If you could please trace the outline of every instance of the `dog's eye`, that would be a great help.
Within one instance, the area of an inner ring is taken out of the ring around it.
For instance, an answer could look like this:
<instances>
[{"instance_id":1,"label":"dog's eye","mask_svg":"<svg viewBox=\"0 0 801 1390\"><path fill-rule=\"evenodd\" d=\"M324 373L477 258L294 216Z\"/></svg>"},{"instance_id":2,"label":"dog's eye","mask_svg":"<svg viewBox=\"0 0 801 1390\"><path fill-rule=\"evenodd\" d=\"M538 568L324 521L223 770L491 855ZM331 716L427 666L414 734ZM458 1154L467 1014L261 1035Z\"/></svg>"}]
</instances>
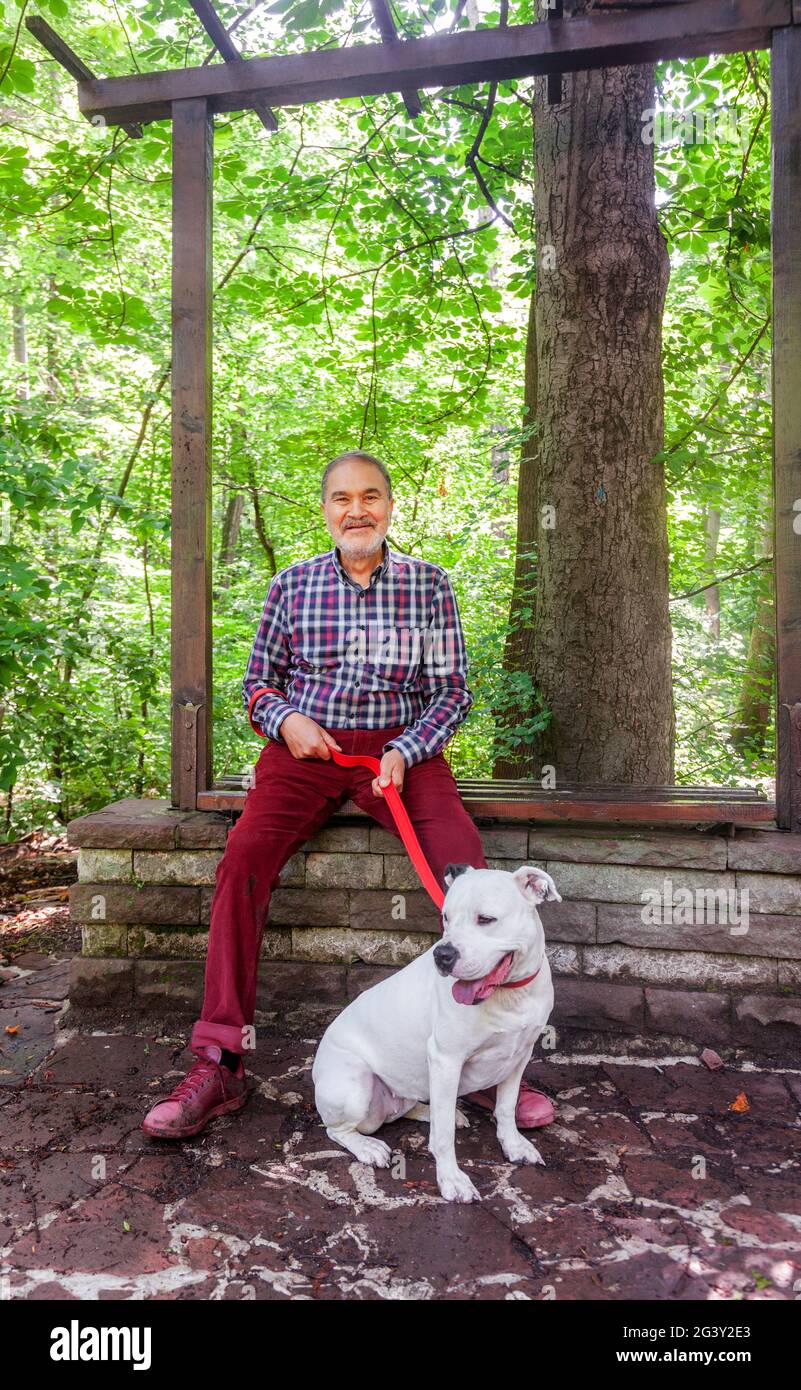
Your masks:
<instances>
[{"instance_id":1,"label":"dog's eye","mask_svg":"<svg viewBox=\"0 0 801 1390\"><path fill-rule=\"evenodd\" d=\"M478 915L477 919L478 925L486 925L491 924L497 921L497 918L480 915Z\"/></svg>"}]
</instances>

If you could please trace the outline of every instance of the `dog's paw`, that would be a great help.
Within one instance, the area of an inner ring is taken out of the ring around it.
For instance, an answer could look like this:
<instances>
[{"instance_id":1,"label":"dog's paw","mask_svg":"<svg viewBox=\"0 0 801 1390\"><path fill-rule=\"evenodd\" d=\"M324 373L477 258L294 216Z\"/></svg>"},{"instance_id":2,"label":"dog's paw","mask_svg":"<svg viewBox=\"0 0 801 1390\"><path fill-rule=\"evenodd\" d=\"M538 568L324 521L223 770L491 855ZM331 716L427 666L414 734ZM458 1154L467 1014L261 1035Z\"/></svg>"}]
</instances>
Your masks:
<instances>
[{"instance_id":1,"label":"dog's paw","mask_svg":"<svg viewBox=\"0 0 801 1390\"><path fill-rule=\"evenodd\" d=\"M530 1164L544 1164L544 1160L536 1147L521 1134L517 1134L506 1139L500 1138L500 1144L504 1155L508 1161Z\"/></svg>"},{"instance_id":2,"label":"dog's paw","mask_svg":"<svg viewBox=\"0 0 801 1390\"><path fill-rule=\"evenodd\" d=\"M383 1141L367 1136L359 1136L358 1147L354 1142L352 1149L359 1161L369 1165L384 1168L389 1167L391 1159L391 1148Z\"/></svg>"},{"instance_id":3,"label":"dog's paw","mask_svg":"<svg viewBox=\"0 0 801 1390\"><path fill-rule=\"evenodd\" d=\"M465 1129L470 1127L470 1121L463 1111L457 1107L455 1114L455 1127L458 1129Z\"/></svg>"},{"instance_id":4,"label":"dog's paw","mask_svg":"<svg viewBox=\"0 0 801 1390\"><path fill-rule=\"evenodd\" d=\"M455 1171L438 1179L438 1184L441 1195L445 1200L466 1203L481 1200L480 1194L466 1173L457 1168Z\"/></svg>"}]
</instances>

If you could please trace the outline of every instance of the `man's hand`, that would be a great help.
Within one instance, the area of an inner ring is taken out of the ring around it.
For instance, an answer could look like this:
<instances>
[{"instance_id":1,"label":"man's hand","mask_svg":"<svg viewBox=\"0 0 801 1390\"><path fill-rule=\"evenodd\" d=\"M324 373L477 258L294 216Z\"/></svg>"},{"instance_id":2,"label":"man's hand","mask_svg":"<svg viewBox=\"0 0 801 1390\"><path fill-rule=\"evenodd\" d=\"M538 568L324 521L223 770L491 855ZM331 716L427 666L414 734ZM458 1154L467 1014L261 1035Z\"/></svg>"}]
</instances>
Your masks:
<instances>
[{"instance_id":1,"label":"man's hand","mask_svg":"<svg viewBox=\"0 0 801 1390\"><path fill-rule=\"evenodd\" d=\"M312 719L295 710L281 721L279 732L293 756L298 759L314 759L331 760L330 748L341 751L340 746L330 734Z\"/></svg>"},{"instance_id":2,"label":"man's hand","mask_svg":"<svg viewBox=\"0 0 801 1390\"><path fill-rule=\"evenodd\" d=\"M374 795L383 797L384 794L382 788L392 782L400 793L402 791L406 766L403 756L397 749L391 748L381 758L379 777L373 779L372 788Z\"/></svg>"}]
</instances>

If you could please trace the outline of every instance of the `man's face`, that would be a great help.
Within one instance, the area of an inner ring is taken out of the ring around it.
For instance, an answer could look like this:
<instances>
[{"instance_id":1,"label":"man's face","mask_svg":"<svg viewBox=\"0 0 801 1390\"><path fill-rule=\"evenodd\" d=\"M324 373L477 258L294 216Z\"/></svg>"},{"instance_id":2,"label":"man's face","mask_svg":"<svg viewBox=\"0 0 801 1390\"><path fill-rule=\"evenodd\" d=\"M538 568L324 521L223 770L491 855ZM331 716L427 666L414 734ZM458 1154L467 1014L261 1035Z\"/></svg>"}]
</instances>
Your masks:
<instances>
[{"instance_id":1,"label":"man's face","mask_svg":"<svg viewBox=\"0 0 801 1390\"><path fill-rule=\"evenodd\" d=\"M355 559L367 558L380 550L389 527L394 503L389 497L386 483L379 469L374 465L361 460L345 460L333 469L326 484L326 499L321 505L330 534L343 555Z\"/></svg>"}]
</instances>

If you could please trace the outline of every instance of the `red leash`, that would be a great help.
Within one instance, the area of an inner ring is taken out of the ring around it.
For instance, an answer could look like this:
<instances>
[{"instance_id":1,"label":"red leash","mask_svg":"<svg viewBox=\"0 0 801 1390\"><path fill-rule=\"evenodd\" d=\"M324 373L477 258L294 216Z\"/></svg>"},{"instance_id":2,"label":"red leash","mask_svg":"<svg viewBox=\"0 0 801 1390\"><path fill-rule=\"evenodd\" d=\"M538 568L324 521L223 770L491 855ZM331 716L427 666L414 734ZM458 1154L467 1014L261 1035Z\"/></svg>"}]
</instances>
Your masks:
<instances>
[{"instance_id":1,"label":"red leash","mask_svg":"<svg viewBox=\"0 0 801 1390\"><path fill-rule=\"evenodd\" d=\"M437 908L441 910L444 900L444 894L425 857L398 790L391 781L382 790L404 845L423 885ZM380 760L374 756L346 754L330 748L332 759L339 765L347 767L366 766L377 777L380 772ZM251 697L248 711L251 725L260 737L266 737L253 722L251 711L256 700L265 693L282 694L273 688L261 688Z\"/></svg>"},{"instance_id":2,"label":"red leash","mask_svg":"<svg viewBox=\"0 0 801 1390\"><path fill-rule=\"evenodd\" d=\"M438 910L442 909L445 895L433 873L425 857L397 787L390 779L389 784L381 789L405 847L422 883ZM330 749L332 757L337 764L344 766L366 766L378 777L380 771L380 759L369 755L349 755Z\"/></svg>"},{"instance_id":3,"label":"red leash","mask_svg":"<svg viewBox=\"0 0 801 1390\"><path fill-rule=\"evenodd\" d=\"M437 909L441 912L445 895L426 859L399 792L391 780L382 791L402 841L422 883ZM374 756L346 754L331 748L331 758L339 765L347 767L364 766L378 776L380 772L380 760ZM272 693L284 698L283 693L273 688L264 687L255 691L249 700L248 715L251 726L261 738L267 737L254 723L251 712L255 701L264 693ZM538 971L533 975L502 984L500 988L518 988L536 978Z\"/></svg>"}]
</instances>

